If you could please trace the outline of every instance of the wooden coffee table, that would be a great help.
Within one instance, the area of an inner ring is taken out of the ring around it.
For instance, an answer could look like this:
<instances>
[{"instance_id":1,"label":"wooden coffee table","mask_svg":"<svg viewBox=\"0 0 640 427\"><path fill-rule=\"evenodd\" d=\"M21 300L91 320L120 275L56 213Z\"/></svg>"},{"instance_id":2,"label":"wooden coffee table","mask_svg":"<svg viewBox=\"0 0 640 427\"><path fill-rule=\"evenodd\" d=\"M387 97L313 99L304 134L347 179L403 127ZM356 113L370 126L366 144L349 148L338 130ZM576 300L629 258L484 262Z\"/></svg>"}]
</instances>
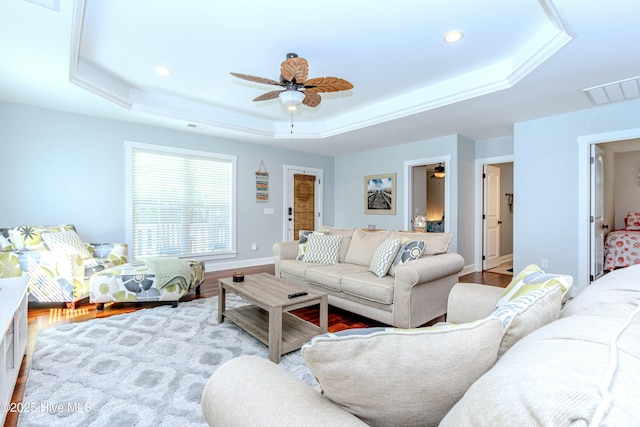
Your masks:
<instances>
[{"instance_id":1,"label":"wooden coffee table","mask_svg":"<svg viewBox=\"0 0 640 427\"><path fill-rule=\"evenodd\" d=\"M284 280L267 273L261 273L244 276L244 282L234 282L232 277L218 280L219 293L218 300L218 324L222 323L226 317L263 343L269 347L269 357L272 362L279 363L281 355L299 349L314 336L327 332L328 322L328 299L327 294L298 285ZM309 306L319 304L320 316L320 327L289 313L289 311ZM246 299L251 304L240 307L225 310L226 292L232 292ZM305 291L307 295L292 298L288 298L289 294Z\"/></svg>"}]
</instances>

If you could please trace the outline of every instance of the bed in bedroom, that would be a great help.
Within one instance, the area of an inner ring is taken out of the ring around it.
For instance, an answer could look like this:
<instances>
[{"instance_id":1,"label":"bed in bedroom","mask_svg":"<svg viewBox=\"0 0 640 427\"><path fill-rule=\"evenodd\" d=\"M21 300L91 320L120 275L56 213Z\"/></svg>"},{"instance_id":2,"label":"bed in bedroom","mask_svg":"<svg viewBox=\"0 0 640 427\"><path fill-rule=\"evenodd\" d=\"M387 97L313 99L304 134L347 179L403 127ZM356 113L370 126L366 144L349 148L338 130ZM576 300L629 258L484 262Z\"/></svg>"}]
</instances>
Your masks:
<instances>
[{"instance_id":1,"label":"bed in bedroom","mask_svg":"<svg viewBox=\"0 0 640 427\"><path fill-rule=\"evenodd\" d=\"M610 271L618 268L622 268L637 264L640 264L640 213L629 213L625 219L625 229L612 231L607 236L605 242L605 256L604 269Z\"/></svg>"}]
</instances>

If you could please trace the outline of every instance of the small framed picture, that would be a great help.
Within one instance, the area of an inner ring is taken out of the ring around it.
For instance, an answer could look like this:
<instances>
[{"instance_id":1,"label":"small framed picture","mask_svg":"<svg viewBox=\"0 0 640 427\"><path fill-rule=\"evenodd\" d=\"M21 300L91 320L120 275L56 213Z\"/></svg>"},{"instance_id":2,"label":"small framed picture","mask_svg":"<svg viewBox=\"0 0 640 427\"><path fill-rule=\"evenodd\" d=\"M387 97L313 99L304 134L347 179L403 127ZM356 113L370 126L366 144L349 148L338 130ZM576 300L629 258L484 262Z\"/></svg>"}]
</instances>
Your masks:
<instances>
[{"instance_id":1,"label":"small framed picture","mask_svg":"<svg viewBox=\"0 0 640 427\"><path fill-rule=\"evenodd\" d=\"M365 214L384 214L395 215L396 211L396 173L390 173L388 174L371 175L364 177L364 200Z\"/></svg>"}]
</instances>

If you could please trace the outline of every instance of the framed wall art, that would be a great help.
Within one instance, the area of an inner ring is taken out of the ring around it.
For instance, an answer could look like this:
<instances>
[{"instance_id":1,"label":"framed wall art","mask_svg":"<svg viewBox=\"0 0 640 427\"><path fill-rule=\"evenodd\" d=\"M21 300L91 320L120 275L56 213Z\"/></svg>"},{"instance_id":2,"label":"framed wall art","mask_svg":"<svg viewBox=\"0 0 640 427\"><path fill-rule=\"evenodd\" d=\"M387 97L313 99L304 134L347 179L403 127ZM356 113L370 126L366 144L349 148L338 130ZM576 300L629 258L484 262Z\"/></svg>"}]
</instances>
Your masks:
<instances>
[{"instance_id":1,"label":"framed wall art","mask_svg":"<svg viewBox=\"0 0 640 427\"><path fill-rule=\"evenodd\" d=\"M365 214L384 214L395 215L396 211L396 173L390 173L388 174L371 175L364 177L364 202Z\"/></svg>"}]
</instances>

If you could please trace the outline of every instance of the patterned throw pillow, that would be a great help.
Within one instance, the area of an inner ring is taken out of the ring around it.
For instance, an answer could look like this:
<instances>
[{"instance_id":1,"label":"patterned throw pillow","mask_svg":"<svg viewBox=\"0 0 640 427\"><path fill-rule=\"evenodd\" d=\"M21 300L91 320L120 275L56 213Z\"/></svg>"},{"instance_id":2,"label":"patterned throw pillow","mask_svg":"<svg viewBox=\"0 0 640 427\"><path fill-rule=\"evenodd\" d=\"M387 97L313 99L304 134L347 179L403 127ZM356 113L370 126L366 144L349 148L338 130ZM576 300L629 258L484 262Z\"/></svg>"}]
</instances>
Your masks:
<instances>
[{"instance_id":1,"label":"patterned throw pillow","mask_svg":"<svg viewBox=\"0 0 640 427\"><path fill-rule=\"evenodd\" d=\"M498 354L499 358L512 346L521 339L530 333L541 327L558 319L561 311L562 291L561 286L556 284L550 287L533 290L507 303L500 306L493 311L490 316L495 317L502 321L504 333Z\"/></svg>"},{"instance_id":2,"label":"patterned throw pillow","mask_svg":"<svg viewBox=\"0 0 640 427\"><path fill-rule=\"evenodd\" d=\"M296 258L298 260L303 260L307 249L308 237L309 234L315 234L326 235L330 233L327 231L322 232L310 230L299 230L298 249L298 254Z\"/></svg>"},{"instance_id":3,"label":"patterned throw pillow","mask_svg":"<svg viewBox=\"0 0 640 427\"><path fill-rule=\"evenodd\" d=\"M312 234L307 235L307 249L304 255L303 261L308 262L324 264L334 264L338 263L339 259L340 243L343 236L337 235Z\"/></svg>"},{"instance_id":4,"label":"patterned throw pillow","mask_svg":"<svg viewBox=\"0 0 640 427\"><path fill-rule=\"evenodd\" d=\"M380 244L374 253L369 267L369 271L373 272L376 276L381 277L385 276L389 270L398 250L400 246L400 239L387 239L381 244Z\"/></svg>"},{"instance_id":5,"label":"patterned throw pillow","mask_svg":"<svg viewBox=\"0 0 640 427\"><path fill-rule=\"evenodd\" d=\"M436 425L463 395L471 385L494 365L502 337L502 323L495 318L488 317L479 321L467 324L438 326L413 329L376 328L320 335L315 337L302 347L301 354L307 366L320 385L323 395L372 426L409 425L418 426Z\"/></svg>"},{"instance_id":6,"label":"patterned throw pillow","mask_svg":"<svg viewBox=\"0 0 640 427\"><path fill-rule=\"evenodd\" d=\"M640 213L633 212L629 212L626 218L625 219L625 226L626 230L635 231L636 231L640 230Z\"/></svg>"},{"instance_id":7,"label":"patterned throw pillow","mask_svg":"<svg viewBox=\"0 0 640 427\"><path fill-rule=\"evenodd\" d=\"M51 232L65 230L75 230L74 225L66 225L62 226L20 226L9 230L9 238L17 250L42 250L46 249L46 245L41 236L43 232Z\"/></svg>"},{"instance_id":8,"label":"patterned throw pillow","mask_svg":"<svg viewBox=\"0 0 640 427\"><path fill-rule=\"evenodd\" d=\"M546 274L538 267L535 264L531 264L526 267L516 276L512 280L505 290L502 296L496 303L496 307L509 302L533 290L560 285L563 294L563 298L568 295L573 283L573 277L568 275Z\"/></svg>"},{"instance_id":9,"label":"patterned throw pillow","mask_svg":"<svg viewBox=\"0 0 640 427\"><path fill-rule=\"evenodd\" d=\"M424 251L426 245L425 241L411 240L403 240L400 248L389 270L389 275L395 276L395 272L397 267L407 262L417 259L421 256Z\"/></svg>"},{"instance_id":10,"label":"patterned throw pillow","mask_svg":"<svg viewBox=\"0 0 640 427\"><path fill-rule=\"evenodd\" d=\"M63 231L51 232L43 232L41 236L43 241L50 250L64 252L73 255L78 255L83 259L87 259L92 257L90 253L74 230L61 230Z\"/></svg>"}]
</instances>

